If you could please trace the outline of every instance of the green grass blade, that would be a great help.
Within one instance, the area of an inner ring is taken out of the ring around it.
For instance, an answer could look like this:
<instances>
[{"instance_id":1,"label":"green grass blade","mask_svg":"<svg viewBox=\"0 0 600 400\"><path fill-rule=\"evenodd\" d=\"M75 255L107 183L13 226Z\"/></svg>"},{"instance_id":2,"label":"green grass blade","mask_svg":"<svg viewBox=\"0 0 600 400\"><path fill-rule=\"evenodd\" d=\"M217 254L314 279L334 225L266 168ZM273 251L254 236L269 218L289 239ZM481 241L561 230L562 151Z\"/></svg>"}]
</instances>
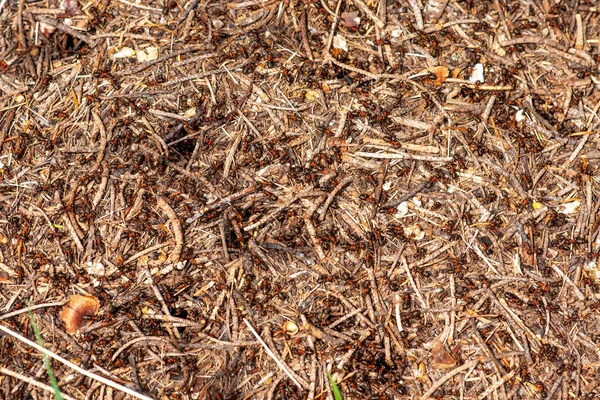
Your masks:
<instances>
[{"instance_id":1,"label":"green grass blade","mask_svg":"<svg viewBox=\"0 0 600 400\"><path fill-rule=\"evenodd\" d=\"M47 356L42 353L42 358L47 370L48 375L51 383L51 385L54 390L54 396L56 400L64 400L64 399L61 393L55 377L52 370L50 362ZM43 341L39 331L33 314L30 309L28 312L37 342L40 346L44 347Z\"/></svg>"},{"instance_id":2,"label":"green grass blade","mask_svg":"<svg viewBox=\"0 0 600 400\"><path fill-rule=\"evenodd\" d=\"M329 379L332 390L334 397L335 400L343 400L343 397L335 381L332 377L329 371L326 371Z\"/></svg>"}]
</instances>

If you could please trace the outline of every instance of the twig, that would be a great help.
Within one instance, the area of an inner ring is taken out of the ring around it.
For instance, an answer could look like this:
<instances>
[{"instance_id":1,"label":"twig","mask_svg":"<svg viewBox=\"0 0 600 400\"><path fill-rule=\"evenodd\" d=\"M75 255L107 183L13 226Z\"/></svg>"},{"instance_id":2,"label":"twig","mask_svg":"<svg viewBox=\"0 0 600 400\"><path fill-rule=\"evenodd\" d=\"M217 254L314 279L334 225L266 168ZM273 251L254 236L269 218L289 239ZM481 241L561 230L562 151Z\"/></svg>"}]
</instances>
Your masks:
<instances>
[{"instance_id":1,"label":"twig","mask_svg":"<svg viewBox=\"0 0 600 400\"><path fill-rule=\"evenodd\" d=\"M309 375L310 380L309 384L307 400L313 400L315 395L315 391L317 382L317 361L316 354L317 354L313 337L309 334L306 338L308 347L313 351L311 359L311 367ZM305 316L302 313L301 318L302 325L306 325L308 322Z\"/></svg>"},{"instance_id":2,"label":"twig","mask_svg":"<svg viewBox=\"0 0 600 400\"><path fill-rule=\"evenodd\" d=\"M80 253L83 253L85 249L84 248L79 236L72 222L70 215L66 210L63 204L63 208L65 209L64 221L71 236L76 246ZM62 201L58 192L55 192L55 199L58 203L62 205Z\"/></svg>"},{"instance_id":3,"label":"twig","mask_svg":"<svg viewBox=\"0 0 600 400\"><path fill-rule=\"evenodd\" d=\"M312 187L308 187L296 195L286 202L277 207L276 209L270 212L261 218L256 222L246 226L242 229L246 232L252 231L254 229L264 224L274 218L279 213L299 199L310 195L313 189Z\"/></svg>"},{"instance_id":4,"label":"twig","mask_svg":"<svg viewBox=\"0 0 600 400\"><path fill-rule=\"evenodd\" d=\"M337 185L328 196L323 206L319 211L319 219L322 223L325 219L326 212L329 207L340 190L341 190L347 185L355 180L355 176L348 176Z\"/></svg>"},{"instance_id":5,"label":"twig","mask_svg":"<svg viewBox=\"0 0 600 400\"><path fill-rule=\"evenodd\" d=\"M427 304L424 299L415 282L410 271L410 269L407 262L405 257L403 255L401 258L401 262L404 267L405 270L410 283L422 307L423 308L427 308Z\"/></svg>"},{"instance_id":6,"label":"twig","mask_svg":"<svg viewBox=\"0 0 600 400\"><path fill-rule=\"evenodd\" d=\"M49 385L39 382L31 377L26 376L3 367L0 367L0 373L16 378L28 384L39 388L51 393L55 393L55 389ZM61 392L62 399L70 400L76 400L75 398ZM8 396L8 393L4 393Z\"/></svg>"},{"instance_id":7,"label":"twig","mask_svg":"<svg viewBox=\"0 0 600 400\"><path fill-rule=\"evenodd\" d=\"M162 310L165 315L171 316L170 310L163 297L160 291L154 282L152 275L148 268L146 266L145 270L149 283L149 284L152 289L155 296L161 305ZM174 336L179 339L182 338L178 330L174 328L173 332Z\"/></svg>"},{"instance_id":8,"label":"twig","mask_svg":"<svg viewBox=\"0 0 600 400\"><path fill-rule=\"evenodd\" d=\"M151 397L141 394L115 382L109 380L97 374L87 371L58 355L33 342L8 328L0 324L0 330L48 356L58 361L80 373L90 378L98 381L115 389L119 390L136 398L144 400L153 400Z\"/></svg>"},{"instance_id":9,"label":"twig","mask_svg":"<svg viewBox=\"0 0 600 400\"><path fill-rule=\"evenodd\" d=\"M302 45L308 59L313 60L313 55L310 46L308 38L307 17L308 12L306 6L302 11L299 22L300 26L301 33Z\"/></svg>"},{"instance_id":10,"label":"twig","mask_svg":"<svg viewBox=\"0 0 600 400\"><path fill-rule=\"evenodd\" d=\"M278 358L271 350L263 340L261 337L255 330L245 317L243 321L251 332L256 338L263 347L269 356L275 361L278 366L292 381L300 390L304 390L304 386L294 377L292 372L287 369L287 368ZM306 386L309 385L305 382Z\"/></svg>"},{"instance_id":11,"label":"twig","mask_svg":"<svg viewBox=\"0 0 600 400\"><path fill-rule=\"evenodd\" d=\"M442 157L428 156L416 155L408 153L398 151L393 153L388 152L386 153L375 153L359 152L355 152L354 155L364 157L374 158L381 159L404 159L424 161L433 162L450 162L454 159L451 157Z\"/></svg>"},{"instance_id":12,"label":"twig","mask_svg":"<svg viewBox=\"0 0 600 400\"><path fill-rule=\"evenodd\" d=\"M172 207L160 196L157 200L157 205L168 217L172 225L172 229L174 234L175 246L168 260L174 264L178 263L182 252L184 240L183 237L183 231L181 223Z\"/></svg>"},{"instance_id":13,"label":"twig","mask_svg":"<svg viewBox=\"0 0 600 400\"><path fill-rule=\"evenodd\" d=\"M473 329L475 338L483 348L494 365L496 369L498 374L505 374L506 370L500 362L496 357L492 349L488 345L477 328L475 319L470 319L471 328Z\"/></svg>"},{"instance_id":14,"label":"twig","mask_svg":"<svg viewBox=\"0 0 600 400\"><path fill-rule=\"evenodd\" d=\"M398 198L391 201L383 205L381 208L386 209L397 206L405 201L407 201L414 197L417 194L430 185L430 181L425 181L421 183L421 184L411 191L403 195Z\"/></svg>"},{"instance_id":15,"label":"twig","mask_svg":"<svg viewBox=\"0 0 600 400\"><path fill-rule=\"evenodd\" d=\"M551 267L559 276L572 287L575 294L578 298L581 301L585 301L585 296L577 286L560 268L554 264L552 264Z\"/></svg>"},{"instance_id":16,"label":"twig","mask_svg":"<svg viewBox=\"0 0 600 400\"><path fill-rule=\"evenodd\" d=\"M102 199L105 191L108 184L109 174L110 171L108 167L108 163L104 162L102 165L102 170L101 181L97 189L92 201L92 209L95 210Z\"/></svg>"},{"instance_id":17,"label":"twig","mask_svg":"<svg viewBox=\"0 0 600 400\"><path fill-rule=\"evenodd\" d=\"M93 173L99 168L102 163L104 156L108 140L106 129L98 112L95 108L92 112L92 114L95 123L99 131L100 135L100 142L94 165L90 168L90 172Z\"/></svg>"},{"instance_id":18,"label":"twig","mask_svg":"<svg viewBox=\"0 0 600 400\"><path fill-rule=\"evenodd\" d=\"M424 29L422 13L417 0L408 0L409 4L410 5L413 12L415 18L415 22L417 29L417 30L421 31Z\"/></svg>"},{"instance_id":19,"label":"twig","mask_svg":"<svg viewBox=\"0 0 600 400\"><path fill-rule=\"evenodd\" d=\"M72 36L84 42L92 47L94 46L93 39L82 33L76 30L53 19L47 18L42 16L38 16L35 18L39 21L51 26Z\"/></svg>"},{"instance_id":20,"label":"twig","mask_svg":"<svg viewBox=\"0 0 600 400\"><path fill-rule=\"evenodd\" d=\"M467 362L461 366L454 369L443 376L432 385L419 400L426 400L430 398L433 393L447 381L456 375L460 373L465 370L472 368L478 364L478 360L474 360Z\"/></svg>"},{"instance_id":21,"label":"twig","mask_svg":"<svg viewBox=\"0 0 600 400\"><path fill-rule=\"evenodd\" d=\"M114 362L124 350L139 342L145 344L148 342L165 342L176 349L178 347L171 343L171 342L168 338L159 336L143 336L131 340L126 343L116 350L111 358L111 362Z\"/></svg>"},{"instance_id":22,"label":"twig","mask_svg":"<svg viewBox=\"0 0 600 400\"><path fill-rule=\"evenodd\" d=\"M366 4L361 0L352 0L355 4L368 18L372 20L379 29L384 29L385 25L383 21L376 16L372 11L367 4Z\"/></svg>"},{"instance_id":23,"label":"twig","mask_svg":"<svg viewBox=\"0 0 600 400\"><path fill-rule=\"evenodd\" d=\"M192 0L189 5L181 14L177 21L177 25L181 24L188 16L193 9L199 4L200 0Z\"/></svg>"},{"instance_id":24,"label":"twig","mask_svg":"<svg viewBox=\"0 0 600 400\"><path fill-rule=\"evenodd\" d=\"M503 385L513 377L516 372L516 369L514 369L503 376L501 376L503 377L491 385L483 392L476 398L480 399L484 399L494 392L497 389Z\"/></svg>"},{"instance_id":25,"label":"twig","mask_svg":"<svg viewBox=\"0 0 600 400\"><path fill-rule=\"evenodd\" d=\"M199 218L208 212L216 209L222 206L226 205L230 205L234 202L256 191L256 186L252 186L215 201L199 210L197 214L190 218L186 220L186 223L190 224L194 222Z\"/></svg>"},{"instance_id":26,"label":"twig","mask_svg":"<svg viewBox=\"0 0 600 400\"><path fill-rule=\"evenodd\" d=\"M2 320L10 318L14 316L18 315L42 308L55 307L64 305L67 301L61 301L63 302L45 303L27 307L22 309L16 310L12 312L1 315L0 316L0 320Z\"/></svg>"}]
</instances>

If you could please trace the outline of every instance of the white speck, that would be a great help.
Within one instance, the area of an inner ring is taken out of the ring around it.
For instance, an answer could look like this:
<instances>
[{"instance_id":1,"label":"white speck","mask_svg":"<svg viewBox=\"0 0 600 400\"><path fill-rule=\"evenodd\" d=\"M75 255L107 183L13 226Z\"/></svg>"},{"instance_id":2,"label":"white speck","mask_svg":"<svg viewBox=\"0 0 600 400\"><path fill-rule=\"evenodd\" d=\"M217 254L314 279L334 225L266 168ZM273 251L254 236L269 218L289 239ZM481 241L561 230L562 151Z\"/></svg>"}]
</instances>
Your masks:
<instances>
[{"instance_id":1,"label":"white speck","mask_svg":"<svg viewBox=\"0 0 600 400\"><path fill-rule=\"evenodd\" d=\"M398 218L401 218L407 215L408 213L408 203L405 201L404 201L397 206L397 211L398 211L395 216Z\"/></svg>"},{"instance_id":2,"label":"white speck","mask_svg":"<svg viewBox=\"0 0 600 400\"><path fill-rule=\"evenodd\" d=\"M523 109L520 109L516 112L515 117L516 122L520 122L526 119Z\"/></svg>"},{"instance_id":3,"label":"white speck","mask_svg":"<svg viewBox=\"0 0 600 400\"><path fill-rule=\"evenodd\" d=\"M564 214L572 214L580 210L581 202L580 200L576 200L567 203L561 204L561 205L557 207L557 211Z\"/></svg>"},{"instance_id":4,"label":"white speck","mask_svg":"<svg viewBox=\"0 0 600 400\"><path fill-rule=\"evenodd\" d=\"M348 52L348 48L347 43L344 37L338 34L334 37L333 42L333 47L337 49L344 50L342 51Z\"/></svg>"},{"instance_id":5,"label":"white speck","mask_svg":"<svg viewBox=\"0 0 600 400\"><path fill-rule=\"evenodd\" d=\"M470 75L469 81L475 83L483 83L485 82L484 77L484 68L483 64L479 63L478 63L473 67L471 77Z\"/></svg>"}]
</instances>

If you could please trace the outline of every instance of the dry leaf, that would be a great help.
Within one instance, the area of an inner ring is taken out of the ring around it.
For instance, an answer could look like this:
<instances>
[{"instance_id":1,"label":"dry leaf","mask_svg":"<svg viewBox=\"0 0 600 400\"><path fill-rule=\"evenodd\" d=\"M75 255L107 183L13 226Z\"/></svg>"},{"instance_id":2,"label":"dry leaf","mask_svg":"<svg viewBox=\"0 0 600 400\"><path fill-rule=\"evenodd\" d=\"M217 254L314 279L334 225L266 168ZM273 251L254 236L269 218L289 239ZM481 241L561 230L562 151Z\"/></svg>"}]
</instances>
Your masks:
<instances>
[{"instance_id":1,"label":"dry leaf","mask_svg":"<svg viewBox=\"0 0 600 400\"><path fill-rule=\"evenodd\" d=\"M453 368L456 364L455 360L445 348L444 344L438 340L432 347L432 362L431 366L435 369L449 369Z\"/></svg>"},{"instance_id":2,"label":"dry leaf","mask_svg":"<svg viewBox=\"0 0 600 400\"><path fill-rule=\"evenodd\" d=\"M354 11L352 12L342 12L341 15L342 22L343 26L347 27L348 28L354 28L359 26L361 19L359 16L358 12Z\"/></svg>"},{"instance_id":3,"label":"dry leaf","mask_svg":"<svg viewBox=\"0 0 600 400\"><path fill-rule=\"evenodd\" d=\"M433 82L438 86L442 84L448 77L449 75L449 71L447 67L441 66L435 66L437 67L432 67L428 68L428 71L436 76L436 78Z\"/></svg>"},{"instance_id":4,"label":"dry leaf","mask_svg":"<svg viewBox=\"0 0 600 400\"><path fill-rule=\"evenodd\" d=\"M99 300L93 296L88 296L74 295L70 297L68 304L64 306L59 315L65 325L67 333L74 334L85 325L85 317L92 316L98 312L100 305Z\"/></svg>"}]
</instances>

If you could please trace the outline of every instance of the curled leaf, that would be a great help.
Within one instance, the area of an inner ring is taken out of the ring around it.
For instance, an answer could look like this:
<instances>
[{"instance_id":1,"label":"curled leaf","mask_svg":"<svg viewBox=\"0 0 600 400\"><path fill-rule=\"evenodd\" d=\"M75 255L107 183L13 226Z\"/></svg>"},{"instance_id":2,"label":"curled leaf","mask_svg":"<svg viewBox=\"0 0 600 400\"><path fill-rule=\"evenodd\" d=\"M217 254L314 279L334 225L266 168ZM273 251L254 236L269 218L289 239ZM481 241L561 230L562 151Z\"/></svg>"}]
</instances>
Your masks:
<instances>
[{"instance_id":1,"label":"curled leaf","mask_svg":"<svg viewBox=\"0 0 600 400\"><path fill-rule=\"evenodd\" d=\"M297 324L291 321L287 321L283 324L283 328L284 332L290 336L294 336L295 335L299 332L299 328Z\"/></svg>"},{"instance_id":2,"label":"curled leaf","mask_svg":"<svg viewBox=\"0 0 600 400\"><path fill-rule=\"evenodd\" d=\"M70 297L68 304L64 306L59 315L65 325L67 333L74 334L85 325L85 317L93 316L98 312L100 305L98 298L91 296L74 295Z\"/></svg>"}]
</instances>

